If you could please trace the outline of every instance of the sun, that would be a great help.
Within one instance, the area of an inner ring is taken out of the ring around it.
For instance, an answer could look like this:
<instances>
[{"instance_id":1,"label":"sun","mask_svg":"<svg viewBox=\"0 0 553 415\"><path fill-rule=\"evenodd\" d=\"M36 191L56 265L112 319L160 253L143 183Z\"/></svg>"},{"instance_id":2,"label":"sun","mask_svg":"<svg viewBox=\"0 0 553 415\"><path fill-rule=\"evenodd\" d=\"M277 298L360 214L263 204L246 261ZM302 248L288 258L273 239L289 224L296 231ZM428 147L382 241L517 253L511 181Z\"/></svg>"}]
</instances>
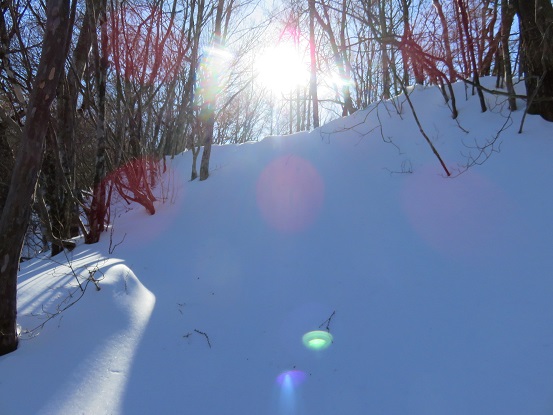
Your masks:
<instances>
[{"instance_id":1,"label":"sun","mask_svg":"<svg viewBox=\"0 0 553 415\"><path fill-rule=\"evenodd\" d=\"M279 42L276 46L267 48L256 57L254 64L254 69L256 73L256 79L259 84L273 92L276 96L287 95L301 85L306 85L309 79L309 65L298 51L295 45L291 42Z\"/></svg>"}]
</instances>

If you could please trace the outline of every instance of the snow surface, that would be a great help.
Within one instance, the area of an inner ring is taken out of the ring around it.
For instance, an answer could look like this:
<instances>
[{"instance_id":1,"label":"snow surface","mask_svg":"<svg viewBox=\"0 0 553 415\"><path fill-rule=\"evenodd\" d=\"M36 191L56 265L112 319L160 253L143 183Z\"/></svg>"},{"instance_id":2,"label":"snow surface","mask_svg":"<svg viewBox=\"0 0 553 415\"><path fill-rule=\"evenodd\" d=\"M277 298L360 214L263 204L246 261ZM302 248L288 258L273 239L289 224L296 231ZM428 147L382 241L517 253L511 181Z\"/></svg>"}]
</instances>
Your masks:
<instances>
[{"instance_id":1,"label":"snow surface","mask_svg":"<svg viewBox=\"0 0 553 415\"><path fill-rule=\"evenodd\" d=\"M411 96L422 125L456 178L447 178L421 135L404 97L375 105L312 132L213 149L211 178L204 182L188 182L191 156L188 152L170 161L156 215L150 217L140 206L120 207L114 218L113 234L106 233L98 245L81 245L66 257L40 258L22 264L19 279L19 318L24 338L18 351L0 358L0 415L57 414L266 414L270 415L461 414L553 414L553 196L551 189L553 142L553 124L528 115L522 134L517 134L523 110L509 115L502 98L486 95L492 110L481 115L477 99L461 83L456 85L460 117L454 121L437 88L416 87ZM335 340L327 350L309 351L300 340L307 331L329 329ZM500 136L480 157L478 148L488 144L505 125ZM471 158L478 162L459 176Z\"/></svg>"}]
</instances>

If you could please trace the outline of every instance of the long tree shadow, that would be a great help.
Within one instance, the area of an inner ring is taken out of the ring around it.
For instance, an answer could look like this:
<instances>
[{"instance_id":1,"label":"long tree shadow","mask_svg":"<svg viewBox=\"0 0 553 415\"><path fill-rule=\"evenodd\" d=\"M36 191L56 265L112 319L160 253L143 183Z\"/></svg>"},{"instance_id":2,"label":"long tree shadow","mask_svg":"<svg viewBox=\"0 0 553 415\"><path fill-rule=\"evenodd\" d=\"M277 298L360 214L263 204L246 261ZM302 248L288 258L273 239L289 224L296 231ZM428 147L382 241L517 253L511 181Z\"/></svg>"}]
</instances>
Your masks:
<instances>
[{"instance_id":1,"label":"long tree shadow","mask_svg":"<svg viewBox=\"0 0 553 415\"><path fill-rule=\"evenodd\" d=\"M147 324L156 299L137 279L131 270L116 259L107 259L94 255L74 255L70 268L79 272L63 271L67 264L51 264L47 266L38 261L25 268L20 287L20 323L23 328L20 348L14 353L0 358L0 366L5 380L1 381L0 396L3 412L11 414L117 413L132 363L135 349ZM28 390L28 398L23 402L7 398L19 395L21 390ZM40 273L34 274L33 269L39 269Z\"/></svg>"}]
</instances>

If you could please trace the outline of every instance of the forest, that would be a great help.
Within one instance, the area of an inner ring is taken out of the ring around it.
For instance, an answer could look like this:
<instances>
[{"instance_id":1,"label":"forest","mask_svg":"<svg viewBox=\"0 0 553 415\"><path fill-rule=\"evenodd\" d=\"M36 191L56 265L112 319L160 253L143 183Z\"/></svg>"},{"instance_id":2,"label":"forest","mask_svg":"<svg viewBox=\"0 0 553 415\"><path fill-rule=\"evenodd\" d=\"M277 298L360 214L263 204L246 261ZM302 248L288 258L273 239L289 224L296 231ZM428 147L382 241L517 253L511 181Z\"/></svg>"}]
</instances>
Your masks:
<instances>
[{"instance_id":1,"label":"forest","mask_svg":"<svg viewBox=\"0 0 553 415\"><path fill-rule=\"evenodd\" d=\"M553 122L553 7L551 1L435 0L287 0L273 4L249 0L143 0L139 1L97 0L3 0L0 27L0 210L0 356L17 349L16 314L16 288L19 262L49 250L52 256L75 247L72 238L82 235L87 244L96 243L111 221L109 204L116 193L126 201L140 203L152 216L155 212L153 188L157 184L167 159L187 150L193 154L189 180L208 180L211 146L254 141L268 135L279 135L308 130L404 92L414 84L438 86L450 108L452 119L458 116L452 83L462 81L480 98L480 111L487 111L479 78L491 75L497 77L496 92L508 98L511 111L516 109L515 97L526 101L525 111ZM522 81L526 87L525 96L516 95L513 86Z\"/></svg>"}]
</instances>

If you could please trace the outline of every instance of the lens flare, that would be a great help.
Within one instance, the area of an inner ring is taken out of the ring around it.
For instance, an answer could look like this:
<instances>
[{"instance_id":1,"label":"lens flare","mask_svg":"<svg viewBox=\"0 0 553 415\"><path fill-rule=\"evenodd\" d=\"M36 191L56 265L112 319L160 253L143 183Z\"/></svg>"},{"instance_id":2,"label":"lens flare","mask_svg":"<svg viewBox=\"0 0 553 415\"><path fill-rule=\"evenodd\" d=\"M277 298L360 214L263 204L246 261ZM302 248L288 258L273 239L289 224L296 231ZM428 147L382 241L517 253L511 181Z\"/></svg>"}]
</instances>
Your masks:
<instances>
[{"instance_id":1,"label":"lens flare","mask_svg":"<svg viewBox=\"0 0 553 415\"><path fill-rule=\"evenodd\" d=\"M304 371L297 370L293 370L285 371L278 376L276 380L280 390L280 398L279 411L280 415L287 415L298 414L298 404L299 397L297 393L298 392L298 388L305 380L307 376Z\"/></svg>"},{"instance_id":2,"label":"lens flare","mask_svg":"<svg viewBox=\"0 0 553 415\"><path fill-rule=\"evenodd\" d=\"M202 57L200 68L200 83L198 92L205 104L213 104L214 101L224 88L228 80L229 69L234 55L222 46L212 46L206 48ZM200 118L205 121L206 114L203 110L200 114Z\"/></svg>"},{"instance_id":3,"label":"lens flare","mask_svg":"<svg viewBox=\"0 0 553 415\"><path fill-rule=\"evenodd\" d=\"M447 180L433 173L433 168L420 169L421 174L410 177L402 191L402 203L405 214L415 232L432 248L444 255L454 258L471 258L494 255L500 256L505 254L496 250L494 241L503 237L507 224L511 218L514 206L513 202L496 183L474 171L470 171L454 180Z\"/></svg>"},{"instance_id":4,"label":"lens flare","mask_svg":"<svg viewBox=\"0 0 553 415\"><path fill-rule=\"evenodd\" d=\"M276 159L267 166L261 174L257 183L257 204L264 219L274 228L284 233L292 233L304 230L314 223L322 207L324 199L324 182L320 175L310 162L294 155L288 155Z\"/></svg>"},{"instance_id":5,"label":"lens flare","mask_svg":"<svg viewBox=\"0 0 553 415\"><path fill-rule=\"evenodd\" d=\"M298 386L304 382L306 378L306 373L302 371L294 369L295 370L291 370L283 372L276 379L278 384L282 386L286 385L290 387Z\"/></svg>"},{"instance_id":6,"label":"lens flare","mask_svg":"<svg viewBox=\"0 0 553 415\"><path fill-rule=\"evenodd\" d=\"M289 92L300 85L305 85L309 80L309 75L308 66L303 57L292 42L283 41L274 46L268 48L256 57L254 64L257 76L257 81L263 86L268 88L278 96Z\"/></svg>"},{"instance_id":7,"label":"lens flare","mask_svg":"<svg viewBox=\"0 0 553 415\"><path fill-rule=\"evenodd\" d=\"M328 332L320 330L312 331L305 334L302 339L304 344L308 349L315 350L323 350L329 347L333 340L333 336Z\"/></svg>"}]
</instances>

